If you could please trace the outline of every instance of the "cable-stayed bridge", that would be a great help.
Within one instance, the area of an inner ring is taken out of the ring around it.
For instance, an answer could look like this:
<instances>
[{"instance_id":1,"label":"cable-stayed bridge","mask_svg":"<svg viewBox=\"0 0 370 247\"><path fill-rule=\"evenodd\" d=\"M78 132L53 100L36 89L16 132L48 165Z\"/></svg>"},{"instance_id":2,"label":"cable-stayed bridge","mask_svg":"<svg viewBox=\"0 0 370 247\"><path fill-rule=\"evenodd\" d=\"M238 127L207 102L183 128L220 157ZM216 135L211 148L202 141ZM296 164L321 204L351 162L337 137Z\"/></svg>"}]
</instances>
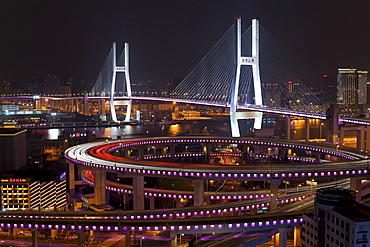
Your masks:
<instances>
[{"instance_id":1,"label":"cable-stayed bridge","mask_svg":"<svg viewBox=\"0 0 370 247\"><path fill-rule=\"evenodd\" d=\"M238 119L255 118L254 129L260 129L262 122L262 112L276 113L314 118L325 119L324 111L330 102L322 102L302 83L291 73L269 47L267 40L272 38L263 29L261 33L258 20L252 20L252 26L242 33L241 18L237 18L236 21L215 45L173 91L168 98L162 98L146 97L132 92L130 82L129 59L129 47L127 43L120 56L116 59L116 44L114 43L105 63L91 92L94 97L110 97L112 120L117 121L115 110L115 105L127 105L127 112L125 121L130 121L131 103L133 99L168 101L224 107L230 108L230 117L232 136L236 137L240 136L238 124Z\"/></svg>"},{"instance_id":2,"label":"cable-stayed bridge","mask_svg":"<svg viewBox=\"0 0 370 247\"><path fill-rule=\"evenodd\" d=\"M238 119L254 118L254 129L261 128L262 113L271 113L317 119L327 119L325 112L328 106L336 103L327 97L321 100L292 73L288 68L299 68L293 60L284 53L282 48L259 24L257 20L253 20L251 26L242 32L241 19L238 17L235 24L231 26L221 38L194 68L173 91L168 97L151 97L150 94L136 91L131 89L129 61L129 47L127 43L121 54L117 56L115 42L109 53L102 69L90 94L83 97L61 96L22 96L0 97L0 100L10 100L14 98L18 100L39 100L48 99L59 101L62 105L64 100L71 100L64 109L74 111L84 108L81 112L88 113L88 99L109 99L113 122L117 120L115 105L127 105L127 110L125 121L130 121L130 116L132 100L146 100L204 105L226 108L230 108L230 120L233 136L239 136ZM353 123L363 125L370 125L370 120L362 118L356 118L338 115L335 119L337 125L344 123ZM293 61L293 64L286 65L285 61ZM82 102L74 102L75 99Z\"/></svg>"}]
</instances>

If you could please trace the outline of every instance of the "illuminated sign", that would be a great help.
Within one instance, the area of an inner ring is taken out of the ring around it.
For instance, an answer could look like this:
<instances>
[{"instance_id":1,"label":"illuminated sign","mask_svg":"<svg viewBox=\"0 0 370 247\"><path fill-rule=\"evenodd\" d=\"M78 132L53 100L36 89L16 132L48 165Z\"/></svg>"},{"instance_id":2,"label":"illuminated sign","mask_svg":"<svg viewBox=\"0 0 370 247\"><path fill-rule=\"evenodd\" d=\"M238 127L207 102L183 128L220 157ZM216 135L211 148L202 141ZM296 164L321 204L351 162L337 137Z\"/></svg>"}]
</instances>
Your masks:
<instances>
[{"instance_id":1,"label":"illuminated sign","mask_svg":"<svg viewBox=\"0 0 370 247\"><path fill-rule=\"evenodd\" d=\"M244 62L247 63L254 63L255 61L255 59L253 58L243 58L241 59L244 64Z\"/></svg>"},{"instance_id":2,"label":"illuminated sign","mask_svg":"<svg viewBox=\"0 0 370 247\"><path fill-rule=\"evenodd\" d=\"M65 180L66 178L66 171L64 171L59 177L60 180Z\"/></svg>"},{"instance_id":3,"label":"illuminated sign","mask_svg":"<svg viewBox=\"0 0 370 247\"><path fill-rule=\"evenodd\" d=\"M76 137L86 137L87 135L87 133L73 133L68 135L70 136L68 137L73 137L71 138Z\"/></svg>"},{"instance_id":4,"label":"illuminated sign","mask_svg":"<svg viewBox=\"0 0 370 247\"><path fill-rule=\"evenodd\" d=\"M11 179L1 179L1 182L10 183L16 183L27 182L27 179L15 178Z\"/></svg>"}]
</instances>

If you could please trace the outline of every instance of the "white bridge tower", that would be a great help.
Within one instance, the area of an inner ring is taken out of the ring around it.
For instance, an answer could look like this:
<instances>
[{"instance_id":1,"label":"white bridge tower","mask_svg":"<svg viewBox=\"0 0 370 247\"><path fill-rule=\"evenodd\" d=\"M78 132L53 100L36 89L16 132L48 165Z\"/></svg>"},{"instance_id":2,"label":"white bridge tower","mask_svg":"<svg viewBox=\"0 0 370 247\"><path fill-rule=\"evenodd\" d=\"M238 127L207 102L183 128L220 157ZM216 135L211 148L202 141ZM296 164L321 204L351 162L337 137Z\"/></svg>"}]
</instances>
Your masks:
<instances>
[{"instance_id":1,"label":"white bridge tower","mask_svg":"<svg viewBox=\"0 0 370 247\"><path fill-rule=\"evenodd\" d=\"M115 107L117 105L125 105L127 106L127 110L126 115L124 122L129 122L130 120L130 116L132 104L132 100L114 100L115 89L117 73L125 72L126 85L127 95L128 97L132 97L130 80L129 67L129 44L125 42L124 53L125 51L124 58L124 65L122 66L117 66L116 53L116 44L114 41L113 45L112 58L113 59L112 64L113 73L111 85L110 100L111 115L112 119L114 122L118 122L116 114Z\"/></svg>"},{"instance_id":2,"label":"white bridge tower","mask_svg":"<svg viewBox=\"0 0 370 247\"><path fill-rule=\"evenodd\" d=\"M245 119L254 118L254 129L261 129L262 123L262 112L237 112L238 94L239 90L240 78L240 71L242 65L251 65L252 67L254 87L255 97L254 96L255 105L260 106L262 105L262 98L260 77L259 64L259 22L256 18L252 20L252 57L243 57L241 53L241 47L242 43L241 34L241 18L237 18L236 37L236 70L234 83L232 86L232 91L230 103L230 118L232 137L240 137L240 132L239 128L238 119Z\"/></svg>"}]
</instances>

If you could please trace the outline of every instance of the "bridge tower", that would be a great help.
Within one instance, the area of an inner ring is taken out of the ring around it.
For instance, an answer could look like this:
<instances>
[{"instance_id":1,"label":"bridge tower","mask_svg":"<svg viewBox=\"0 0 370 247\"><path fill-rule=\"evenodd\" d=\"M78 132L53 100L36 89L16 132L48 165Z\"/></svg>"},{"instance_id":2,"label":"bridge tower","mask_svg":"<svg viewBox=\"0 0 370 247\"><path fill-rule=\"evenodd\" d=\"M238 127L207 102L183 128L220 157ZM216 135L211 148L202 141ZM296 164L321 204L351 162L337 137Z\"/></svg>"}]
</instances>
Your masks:
<instances>
[{"instance_id":1,"label":"bridge tower","mask_svg":"<svg viewBox=\"0 0 370 247\"><path fill-rule=\"evenodd\" d=\"M246 57L242 56L242 52L241 45L242 47L241 22L241 18L237 18L236 37L236 71L233 85L232 86L232 91L230 103L230 118L232 137L240 137L240 132L239 128L238 119L242 119L255 118L254 129L261 129L262 121L262 112L237 112L238 93L239 91L240 77L241 65L251 65L252 67L254 87L255 97L255 105L260 106L262 105L262 98L260 78L259 63L259 22L256 18L252 20L252 57Z\"/></svg>"},{"instance_id":2,"label":"bridge tower","mask_svg":"<svg viewBox=\"0 0 370 247\"><path fill-rule=\"evenodd\" d=\"M113 45L112 52L113 53L112 58L113 59L112 64L113 75L112 78L110 96L110 101L111 115L112 119L114 122L118 122L116 114L115 107L117 105L126 105L127 109L126 116L124 121L129 123L130 119L130 116L132 104L132 100L114 100L115 89L117 73L125 72L126 85L127 95L128 97L132 97L130 80L129 65L129 44L125 42L124 50L125 54L124 55L124 64L123 66L117 65L116 54L116 44L114 41Z\"/></svg>"}]
</instances>

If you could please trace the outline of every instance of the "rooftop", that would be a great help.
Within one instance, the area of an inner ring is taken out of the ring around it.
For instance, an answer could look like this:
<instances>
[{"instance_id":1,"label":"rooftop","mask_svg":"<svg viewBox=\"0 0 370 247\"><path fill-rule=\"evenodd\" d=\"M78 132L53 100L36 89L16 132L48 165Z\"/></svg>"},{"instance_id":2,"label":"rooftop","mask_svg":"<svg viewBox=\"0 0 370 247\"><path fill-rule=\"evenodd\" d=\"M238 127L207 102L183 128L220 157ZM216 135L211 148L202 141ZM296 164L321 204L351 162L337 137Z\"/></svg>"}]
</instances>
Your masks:
<instances>
[{"instance_id":1,"label":"rooftop","mask_svg":"<svg viewBox=\"0 0 370 247\"><path fill-rule=\"evenodd\" d=\"M27 131L27 130L15 128L0 128L0 136L16 135Z\"/></svg>"},{"instance_id":2,"label":"rooftop","mask_svg":"<svg viewBox=\"0 0 370 247\"><path fill-rule=\"evenodd\" d=\"M361 203L356 202L355 206L350 208L346 207L338 208L334 207L333 211L334 211L347 218L355 222L363 222L370 221L370 207L367 206Z\"/></svg>"}]
</instances>

